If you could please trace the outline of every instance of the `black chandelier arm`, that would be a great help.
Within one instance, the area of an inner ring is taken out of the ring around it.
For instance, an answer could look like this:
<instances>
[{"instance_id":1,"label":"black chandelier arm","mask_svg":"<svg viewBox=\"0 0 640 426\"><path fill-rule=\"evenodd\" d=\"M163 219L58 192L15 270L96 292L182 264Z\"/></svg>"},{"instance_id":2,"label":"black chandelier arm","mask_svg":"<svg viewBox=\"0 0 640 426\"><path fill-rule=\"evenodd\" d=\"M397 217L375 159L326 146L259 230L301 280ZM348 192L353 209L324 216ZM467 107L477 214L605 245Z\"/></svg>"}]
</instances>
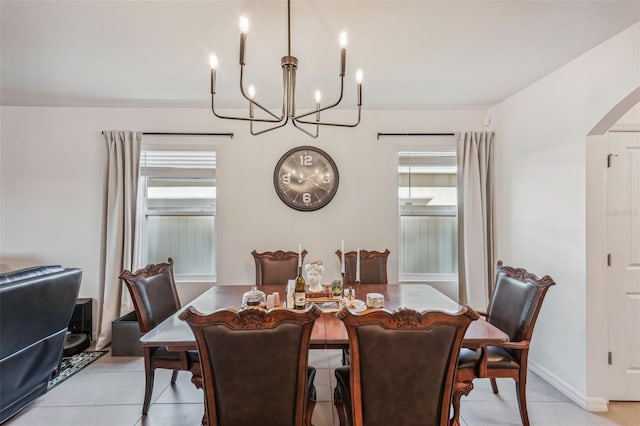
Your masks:
<instances>
[{"instance_id":1,"label":"black chandelier arm","mask_svg":"<svg viewBox=\"0 0 640 426\"><path fill-rule=\"evenodd\" d=\"M361 107L359 104L358 109L358 113L357 120L354 124L339 123L335 123L316 121L315 122L300 120L294 117L293 120L294 124L298 123L323 126L346 127L350 128L355 127L360 124L361 118Z\"/></svg>"},{"instance_id":2,"label":"black chandelier arm","mask_svg":"<svg viewBox=\"0 0 640 426\"><path fill-rule=\"evenodd\" d=\"M293 124L296 128L314 139L318 137L319 133L319 127L320 126L316 125L316 129L315 134L311 133L311 132L298 125L298 123L295 119L291 119Z\"/></svg>"},{"instance_id":3,"label":"black chandelier arm","mask_svg":"<svg viewBox=\"0 0 640 426\"><path fill-rule=\"evenodd\" d=\"M254 132L253 127L253 122L258 120L251 121L250 126L250 132L253 136L260 135L267 132L283 127L288 123L289 117L286 117L282 123L282 124L277 125L260 131Z\"/></svg>"},{"instance_id":4,"label":"black chandelier arm","mask_svg":"<svg viewBox=\"0 0 640 426\"><path fill-rule=\"evenodd\" d=\"M256 122L275 123L279 123L285 118L275 119L263 119L247 117L241 117L227 116L220 114L215 111L214 94L212 94L211 107L212 112L215 117L222 119L227 119L243 121Z\"/></svg>"},{"instance_id":5,"label":"black chandelier arm","mask_svg":"<svg viewBox=\"0 0 640 426\"><path fill-rule=\"evenodd\" d=\"M268 109L257 102L246 94L244 88L243 79L243 75L244 65L241 65L240 72L240 80L239 82L241 95L252 104L256 106L278 121L268 121L271 122L279 122L284 119L285 114L284 105L283 101L283 108L281 116L279 117L273 113ZM256 120L259 121L261 120Z\"/></svg>"},{"instance_id":6,"label":"black chandelier arm","mask_svg":"<svg viewBox=\"0 0 640 426\"><path fill-rule=\"evenodd\" d=\"M334 103L328 106L305 113L295 116L293 120L298 120L307 116L331 109L339 105L342 100L344 91L344 76L340 76L340 93L337 101ZM304 122L303 120L299 122Z\"/></svg>"}]
</instances>

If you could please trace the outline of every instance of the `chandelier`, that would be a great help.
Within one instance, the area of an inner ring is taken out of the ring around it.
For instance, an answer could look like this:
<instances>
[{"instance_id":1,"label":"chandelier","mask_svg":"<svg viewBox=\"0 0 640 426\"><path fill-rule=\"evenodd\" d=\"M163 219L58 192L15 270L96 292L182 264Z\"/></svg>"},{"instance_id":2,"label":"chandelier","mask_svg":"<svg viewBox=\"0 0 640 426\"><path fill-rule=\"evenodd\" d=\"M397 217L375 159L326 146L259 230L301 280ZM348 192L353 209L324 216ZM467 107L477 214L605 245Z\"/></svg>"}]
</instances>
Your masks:
<instances>
[{"instance_id":1,"label":"chandelier","mask_svg":"<svg viewBox=\"0 0 640 426\"><path fill-rule=\"evenodd\" d=\"M296 115L296 72L298 64L298 59L291 55L291 13L290 0L287 0L287 18L288 50L287 55L282 57L281 62L283 77L282 109L279 115L271 111L256 101L255 97L256 93L253 85L249 85L246 90L244 84L245 48L249 24L248 18L243 14L239 21L240 31L240 53L239 57L240 73L240 91L242 95L249 103L248 117L238 117L219 114L215 109L216 79L216 72L218 64L217 56L213 52L210 57L211 73L211 108L214 116L223 119L249 121L251 135L259 135L283 127L290 121L298 129L315 139L318 135L320 126L354 127L360 124L362 99L362 70L358 69L355 75L357 90L357 120L351 124L336 123L321 121L320 113L338 106L343 99L346 61L347 34L343 31L339 36L340 54L340 92L336 101L326 106L321 106L321 94L319 90L315 90L315 109ZM254 130L254 123L264 123L269 127L258 130ZM306 129L301 125L310 125L315 127L315 132ZM255 108L262 110L260 119L255 116Z\"/></svg>"}]
</instances>

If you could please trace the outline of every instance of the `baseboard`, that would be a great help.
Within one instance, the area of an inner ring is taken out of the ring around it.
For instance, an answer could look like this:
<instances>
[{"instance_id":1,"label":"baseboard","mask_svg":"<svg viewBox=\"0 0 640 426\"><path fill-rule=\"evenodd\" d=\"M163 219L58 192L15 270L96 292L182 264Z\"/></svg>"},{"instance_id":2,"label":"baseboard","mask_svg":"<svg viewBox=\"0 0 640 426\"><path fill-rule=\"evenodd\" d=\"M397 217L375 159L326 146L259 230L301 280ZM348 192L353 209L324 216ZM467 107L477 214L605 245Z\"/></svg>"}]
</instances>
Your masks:
<instances>
[{"instance_id":1,"label":"baseboard","mask_svg":"<svg viewBox=\"0 0 640 426\"><path fill-rule=\"evenodd\" d=\"M540 377L583 409L594 412L604 412L608 411L608 401L604 398L592 398L588 397L566 382L562 380L545 368L530 359L528 363L529 369Z\"/></svg>"},{"instance_id":2,"label":"baseboard","mask_svg":"<svg viewBox=\"0 0 640 426\"><path fill-rule=\"evenodd\" d=\"M608 402L606 399L602 398L587 398L587 411L594 412L607 412L608 410Z\"/></svg>"}]
</instances>

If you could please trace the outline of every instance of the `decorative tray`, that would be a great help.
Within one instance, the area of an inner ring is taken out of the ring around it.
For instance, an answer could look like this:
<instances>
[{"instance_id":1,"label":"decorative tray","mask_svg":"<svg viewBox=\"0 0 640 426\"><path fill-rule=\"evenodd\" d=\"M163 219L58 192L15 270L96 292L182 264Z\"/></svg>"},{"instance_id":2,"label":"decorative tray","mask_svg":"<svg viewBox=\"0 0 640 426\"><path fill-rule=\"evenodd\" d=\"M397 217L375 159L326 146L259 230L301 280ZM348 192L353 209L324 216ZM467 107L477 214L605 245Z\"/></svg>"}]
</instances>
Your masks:
<instances>
[{"instance_id":1,"label":"decorative tray","mask_svg":"<svg viewBox=\"0 0 640 426\"><path fill-rule=\"evenodd\" d=\"M342 296L335 296L330 293L322 292L317 292L313 293L307 292L306 295L306 301L312 301L317 303L330 302L337 302L341 300Z\"/></svg>"}]
</instances>

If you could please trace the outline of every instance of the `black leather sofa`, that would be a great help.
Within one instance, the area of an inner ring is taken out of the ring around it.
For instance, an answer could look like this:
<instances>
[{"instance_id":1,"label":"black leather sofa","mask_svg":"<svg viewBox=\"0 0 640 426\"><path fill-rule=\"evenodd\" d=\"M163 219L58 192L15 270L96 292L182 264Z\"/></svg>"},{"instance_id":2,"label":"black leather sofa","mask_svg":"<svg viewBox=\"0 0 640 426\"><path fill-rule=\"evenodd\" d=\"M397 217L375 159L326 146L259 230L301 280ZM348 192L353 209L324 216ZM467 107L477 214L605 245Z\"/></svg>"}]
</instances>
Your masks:
<instances>
[{"instance_id":1,"label":"black leather sofa","mask_svg":"<svg viewBox=\"0 0 640 426\"><path fill-rule=\"evenodd\" d=\"M0 423L4 422L47 391L48 380L56 373L61 360L67 328L74 309L80 286L82 274L80 269L63 268L59 266L41 266L0 274Z\"/></svg>"}]
</instances>

